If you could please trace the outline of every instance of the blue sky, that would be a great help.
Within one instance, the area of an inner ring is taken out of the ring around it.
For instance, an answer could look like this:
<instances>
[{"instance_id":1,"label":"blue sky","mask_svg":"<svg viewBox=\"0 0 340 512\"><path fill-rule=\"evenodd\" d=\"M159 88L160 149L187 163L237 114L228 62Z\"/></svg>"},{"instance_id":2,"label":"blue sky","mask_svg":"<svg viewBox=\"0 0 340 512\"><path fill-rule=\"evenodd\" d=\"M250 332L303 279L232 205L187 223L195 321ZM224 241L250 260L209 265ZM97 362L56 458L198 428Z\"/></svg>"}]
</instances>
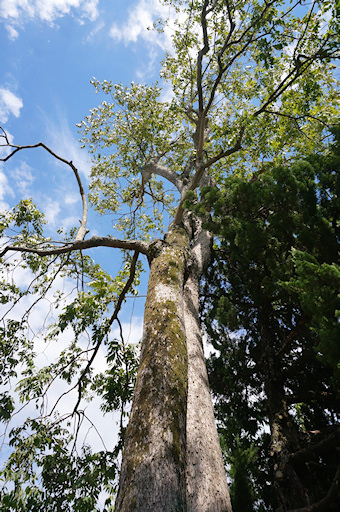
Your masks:
<instances>
[{"instance_id":1,"label":"blue sky","mask_svg":"<svg viewBox=\"0 0 340 512\"><path fill-rule=\"evenodd\" d=\"M169 12L169 8L160 5L158 0L113 1L103 0L0 0L1 71L0 76L0 123L15 144L31 144L42 141L63 157L74 162L80 172L85 185L88 181L89 164L86 152L79 149L77 125L101 100L94 92L94 87L89 83L92 77L128 84L132 81L151 82L158 79L159 64L169 40L167 36L148 30L154 19ZM24 197L31 197L45 214L50 223L51 235L55 228L62 226L66 228L76 225L81 214L81 204L75 181L69 170L38 150L26 152L0 167L0 205L2 209L15 204ZM90 235L110 233L110 221L91 214L89 220Z\"/></svg>"},{"instance_id":2,"label":"blue sky","mask_svg":"<svg viewBox=\"0 0 340 512\"><path fill-rule=\"evenodd\" d=\"M0 87L0 123L14 144L32 144L42 141L61 156L72 161L79 169L84 185L88 184L90 166L86 151L80 149L76 125L101 101L90 82L92 77L128 85L131 81L149 83L157 80L160 61L169 42L168 34L158 34L147 29L154 19L170 12L155 0L0 0L0 34L1 56ZM81 201L75 180L69 169L54 160L40 149L22 152L5 164L0 163L0 210L16 205L20 199L31 198L45 214L49 223L47 234L54 235L57 228L77 226L81 215ZM139 341L141 334L144 299L129 300L122 313L122 319L127 338L132 342ZM90 235L102 235L113 234L110 219L90 213L89 220ZM119 268L120 252L110 249L90 253L110 271L114 272ZM38 332L43 319L49 318L49 305L40 303L31 319L31 332ZM51 361L55 355L53 347L43 347L38 352L38 364L42 366ZM31 277L27 271L20 270L17 274L19 285L28 285ZM112 417L101 422L104 433L107 429L109 441L112 437ZM87 438L95 449L102 449L97 436ZM74 397L69 396L62 407L66 410L74 405ZM51 390L50 403L61 393L61 387ZM98 366L104 365L104 353L99 353ZM98 414L99 403L93 405L92 415ZM30 412L23 411L16 422ZM67 291L70 283L63 284ZM145 280L141 294L145 293Z\"/></svg>"}]
</instances>

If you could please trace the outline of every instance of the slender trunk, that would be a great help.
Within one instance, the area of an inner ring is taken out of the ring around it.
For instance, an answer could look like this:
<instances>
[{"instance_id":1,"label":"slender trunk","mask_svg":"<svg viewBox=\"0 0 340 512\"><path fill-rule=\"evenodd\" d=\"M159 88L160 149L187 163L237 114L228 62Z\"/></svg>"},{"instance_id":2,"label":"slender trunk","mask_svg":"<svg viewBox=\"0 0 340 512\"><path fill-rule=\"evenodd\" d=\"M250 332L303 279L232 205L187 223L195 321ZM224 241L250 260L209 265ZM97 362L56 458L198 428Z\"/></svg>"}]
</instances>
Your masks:
<instances>
[{"instance_id":1,"label":"slender trunk","mask_svg":"<svg viewBox=\"0 0 340 512\"><path fill-rule=\"evenodd\" d=\"M294 425L293 418L290 418L286 403L284 387L284 380L280 363L275 354L275 344L273 343L270 331L264 326L269 324L269 319L265 317L261 320L263 325L261 332L263 346L266 354L266 360L267 374L265 380L265 389L267 396L267 409L271 432L271 443L270 448L271 464L274 477L274 483L279 507L278 510L284 511L308 505L309 501L307 493L294 467L289 461L289 455L300 448L298 436Z\"/></svg>"},{"instance_id":2,"label":"slender trunk","mask_svg":"<svg viewBox=\"0 0 340 512\"><path fill-rule=\"evenodd\" d=\"M116 512L230 512L227 486L210 397L198 319L198 285L202 267L197 256L204 245L196 240L194 249L190 249L190 239L184 227L174 227L167 235L164 242L155 242L150 259L150 274L145 313L141 358L123 456L118 495L115 504Z\"/></svg>"},{"instance_id":3,"label":"slender trunk","mask_svg":"<svg viewBox=\"0 0 340 512\"><path fill-rule=\"evenodd\" d=\"M191 272L185 284L184 297L184 315L188 357L188 388L187 411L187 512L231 512L231 506L219 440L216 428L203 349L198 311L199 289L199 282L204 266L208 261L210 254L210 238L205 231L200 230L192 250L191 265Z\"/></svg>"}]
</instances>

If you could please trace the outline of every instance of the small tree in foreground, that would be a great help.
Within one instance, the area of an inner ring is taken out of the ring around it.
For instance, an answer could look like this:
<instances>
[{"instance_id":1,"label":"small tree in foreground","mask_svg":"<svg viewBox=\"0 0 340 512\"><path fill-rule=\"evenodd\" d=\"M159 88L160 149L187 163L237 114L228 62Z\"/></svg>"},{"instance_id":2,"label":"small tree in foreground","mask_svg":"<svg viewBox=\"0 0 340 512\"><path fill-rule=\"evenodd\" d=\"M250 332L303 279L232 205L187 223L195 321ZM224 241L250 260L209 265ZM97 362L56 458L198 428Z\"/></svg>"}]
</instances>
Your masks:
<instances>
[{"instance_id":1,"label":"small tree in foreground","mask_svg":"<svg viewBox=\"0 0 340 512\"><path fill-rule=\"evenodd\" d=\"M2 476L15 485L2 488L2 507L7 510L95 510L99 491L114 479L117 451L92 454L88 447L78 454L65 428L70 420L81 417L80 403L93 392L102 396L104 410L123 409L130 398L136 364L131 349L113 339L110 334L128 290L136 288L140 271L139 254L147 255L150 267L141 352L129 423L124 438L124 446L115 511L151 511L214 512L231 510L222 457L214 420L202 345L198 307L200 279L211 255L212 235L203 225L199 215L188 212L186 200L195 197L204 210L201 191L222 185L224 176L234 174L249 182L258 172L266 172L266 161L283 162L302 146L321 147L338 99L337 84L333 76L333 59L339 56L337 5L331 2L315 3L305 8L300 2L262 1L235 2L208 0L201 2L169 2L178 14L173 35L173 48L165 57L160 76L171 85L172 101L163 102L159 86L133 84L129 87L94 80L96 91L109 97L82 122L83 142L93 156L89 201L99 213L115 214L121 238L86 234L87 200L76 167L41 144L30 146L12 145L3 131L3 145L10 149L4 160L12 159L20 149L40 146L70 167L76 176L83 205L82 226L57 242L43 236L43 217L27 198L2 217L1 228L6 241L1 254L5 275L17 264L31 268L35 278L25 291L4 279L1 299L10 309L3 322L3 383L9 383L20 363L24 369L18 388L22 401L35 400L39 409L53 380L62 379L78 390L78 397L68 418L56 416L56 405L11 432L12 451ZM25 334L33 303L19 321L10 317L11 305L34 292L38 300L47 294L58 274L79 281L79 293L65 307L43 338L51 344L69 328L73 334L72 341L55 362L40 370L35 369L32 340ZM123 268L114 279L85 254L87 249L104 246L122 250ZM94 375L91 367L101 346L107 347L107 369L100 375ZM6 422L15 410L9 392L2 394L2 417ZM79 339L87 332L90 340L85 350ZM12 254L22 257L14 261Z\"/></svg>"}]
</instances>

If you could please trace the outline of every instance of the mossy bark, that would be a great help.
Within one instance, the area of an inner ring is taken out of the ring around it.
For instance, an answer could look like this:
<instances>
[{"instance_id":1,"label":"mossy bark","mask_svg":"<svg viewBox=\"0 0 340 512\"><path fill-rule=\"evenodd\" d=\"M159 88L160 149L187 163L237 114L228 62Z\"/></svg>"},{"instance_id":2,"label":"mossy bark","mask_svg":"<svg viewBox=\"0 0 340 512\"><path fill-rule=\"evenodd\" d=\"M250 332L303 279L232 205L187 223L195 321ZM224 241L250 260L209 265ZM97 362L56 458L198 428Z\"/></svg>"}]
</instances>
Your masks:
<instances>
[{"instance_id":1,"label":"mossy bark","mask_svg":"<svg viewBox=\"0 0 340 512\"><path fill-rule=\"evenodd\" d=\"M150 274L145 311L141 358L123 456L118 496L115 505L115 512L231 512L227 485L210 396L198 316L198 287L204 264L210 253L210 237L201 230L195 232L183 226L175 226L168 233L164 240L153 243L149 254Z\"/></svg>"},{"instance_id":2,"label":"mossy bark","mask_svg":"<svg viewBox=\"0 0 340 512\"><path fill-rule=\"evenodd\" d=\"M156 246L151 265L144 321L144 329L140 363L129 424L127 431L120 478L120 484L115 506L116 512L154 512L158 511L175 512L186 512L185 468L186 448L187 371L187 352L184 325L183 297L184 277L189 248L189 239L186 231L183 227L175 229L167 235L165 242Z\"/></svg>"}]
</instances>

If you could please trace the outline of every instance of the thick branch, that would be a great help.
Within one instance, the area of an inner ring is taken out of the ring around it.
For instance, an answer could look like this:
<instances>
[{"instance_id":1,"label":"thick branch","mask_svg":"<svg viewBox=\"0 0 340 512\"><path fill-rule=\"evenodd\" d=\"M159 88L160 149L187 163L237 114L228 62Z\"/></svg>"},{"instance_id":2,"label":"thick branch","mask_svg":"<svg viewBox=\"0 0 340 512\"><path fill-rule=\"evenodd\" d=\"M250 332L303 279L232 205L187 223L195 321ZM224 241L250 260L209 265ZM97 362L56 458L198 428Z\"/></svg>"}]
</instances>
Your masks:
<instances>
[{"instance_id":1,"label":"thick branch","mask_svg":"<svg viewBox=\"0 0 340 512\"><path fill-rule=\"evenodd\" d=\"M181 192L183 188L183 185L181 181L178 177L177 174L167 167L162 165L157 162L151 162L144 166L142 173L143 179L146 183L150 178L152 174L158 175L158 176L162 177L171 183Z\"/></svg>"},{"instance_id":2,"label":"thick branch","mask_svg":"<svg viewBox=\"0 0 340 512\"><path fill-rule=\"evenodd\" d=\"M202 154L204 143L204 137L206 121L206 113L204 110L204 105L203 86L202 84L204 72L202 70L203 57L209 52L209 43L207 25L207 15L210 11L208 10L209 0L205 0L201 14L201 24L203 35L203 48L198 52L197 61L197 83L198 105L198 119L196 127L197 135L196 158L197 163L199 164Z\"/></svg>"},{"instance_id":3,"label":"thick branch","mask_svg":"<svg viewBox=\"0 0 340 512\"><path fill-rule=\"evenodd\" d=\"M298 393L294 395L286 395L286 401L287 405L297 404L302 402L307 403L311 401L318 401L322 400L324 404L327 403L331 407L335 402L336 398L333 393L325 391L320 391L309 390Z\"/></svg>"},{"instance_id":4,"label":"thick branch","mask_svg":"<svg viewBox=\"0 0 340 512\"><path fill-rule=\"evenodd\" d=\"M289 457L289 461L299 462L309 461L312 457L317 457L328 451L335 449L339 445L340 435L340 429L338 428L325 438L318 443L293 453Z\"/></svg>"},{"instance_id":5,"label":"thick branch","mask_svg":"<svg viewBox=\"0 0 340 512\"><path fill-rule=\"evenodd\" d=\"M63 245L60 247L55 247L46 249L35 247L11 246L5 247L1 253L0 251L0 257L3 257L9 251L13 252L32 253L41 256L55 255L68 253L77 250L83 250L98 247L110 247L138 251L143 254L148 255L149 243L137 240L124 240L108 237L93 236L93 237L87 240L82 240Z\"/></svg>"},{"instance_id":6,"label":"thick branch","mask_svg":"<svg viewBox=\"0 0 340 512\"><path fill-rule=\"evenodd\" d=\"M55 158L69 166L72 170L76 178L78 185L83 207L82 216L81 222L74 241L83 241L86 234L87 213L88 211L86 196L80 177L79 173L77 169L74 165L72 161L68 161L58 155L42 142L32 145L28 145L20 146L11 144L5 131L1 126L0 128L3 133L1 137L5 139L5 144L1 144L0 147L5 147L13 149L5 158L1 158L0 161L5 162L15 155L19 151L26 149L32 149L40 147L44 149Z\"/></svg>"},{"instance_id":7,"label":"thick branch","mask_svg":"<svg viewBox=\"0 0 340 512\"><path fill-rule=\"evenodd\" d=\"M337 470L330 488L327 494L324 498L317 502L311 505L301 508L287 511L290 512L320 512L329 510L329 505L331 505L333 500L336 496L339 490L340 486L340 464Z\"/></svg>"},{"instance_id":8,"label":"thick branch","mask_svg":"<svg viewBox=\"0 0 340 512\"><path fill-rule=\"evenodd\" d=\"M229 156L242 149L241 145L243 136L245 131L245 126L241 126L238 137L234 146L224 151L222 151L215 156L211 158L206 162L202 165L202 169L204 170L208 168L215 163L223 158ZM194 180L195 176L193 179Z\"/></svg>"},{"instance_id":9,"label":"thick branch","mask_svg":"<svg viewBox=\"0 0 340 512\"><path fill-rule=\"evenodd\" d=\"M200 165L192 179L191 183L189 185L185 190L185 193L190 190L195 190L199 184L203 176L205 170L207 169L216 162L223 158L228 156L240 150L241 146L242 138L246 127L241 127L238 138L234 146L228 150L222 151L216 156L211 158L206 162ZM182 197L177 209L174 221L174 223L178 225L182 221L183 215L183 204L185 200L185 194L182 194Z\"/></svg>"},{"instance_id":10,"label":"thick branch","mask_svg":"<svg viewBox=\"0 0 340 512\"><path fill-rule=\"evenodd\" d=\"M201 25L203 33L203 48L198 52L197 63L197 87L199 108L199 112L202 113L204 105L203 102L203 97L202 80L203 76L202 71L202 63L204 55L208 53L209 49L209 45L207 29L207 19L206 19L209 0L205 0L204 4L202 8L201 19Z\"/></svg>"}]
</instances>

